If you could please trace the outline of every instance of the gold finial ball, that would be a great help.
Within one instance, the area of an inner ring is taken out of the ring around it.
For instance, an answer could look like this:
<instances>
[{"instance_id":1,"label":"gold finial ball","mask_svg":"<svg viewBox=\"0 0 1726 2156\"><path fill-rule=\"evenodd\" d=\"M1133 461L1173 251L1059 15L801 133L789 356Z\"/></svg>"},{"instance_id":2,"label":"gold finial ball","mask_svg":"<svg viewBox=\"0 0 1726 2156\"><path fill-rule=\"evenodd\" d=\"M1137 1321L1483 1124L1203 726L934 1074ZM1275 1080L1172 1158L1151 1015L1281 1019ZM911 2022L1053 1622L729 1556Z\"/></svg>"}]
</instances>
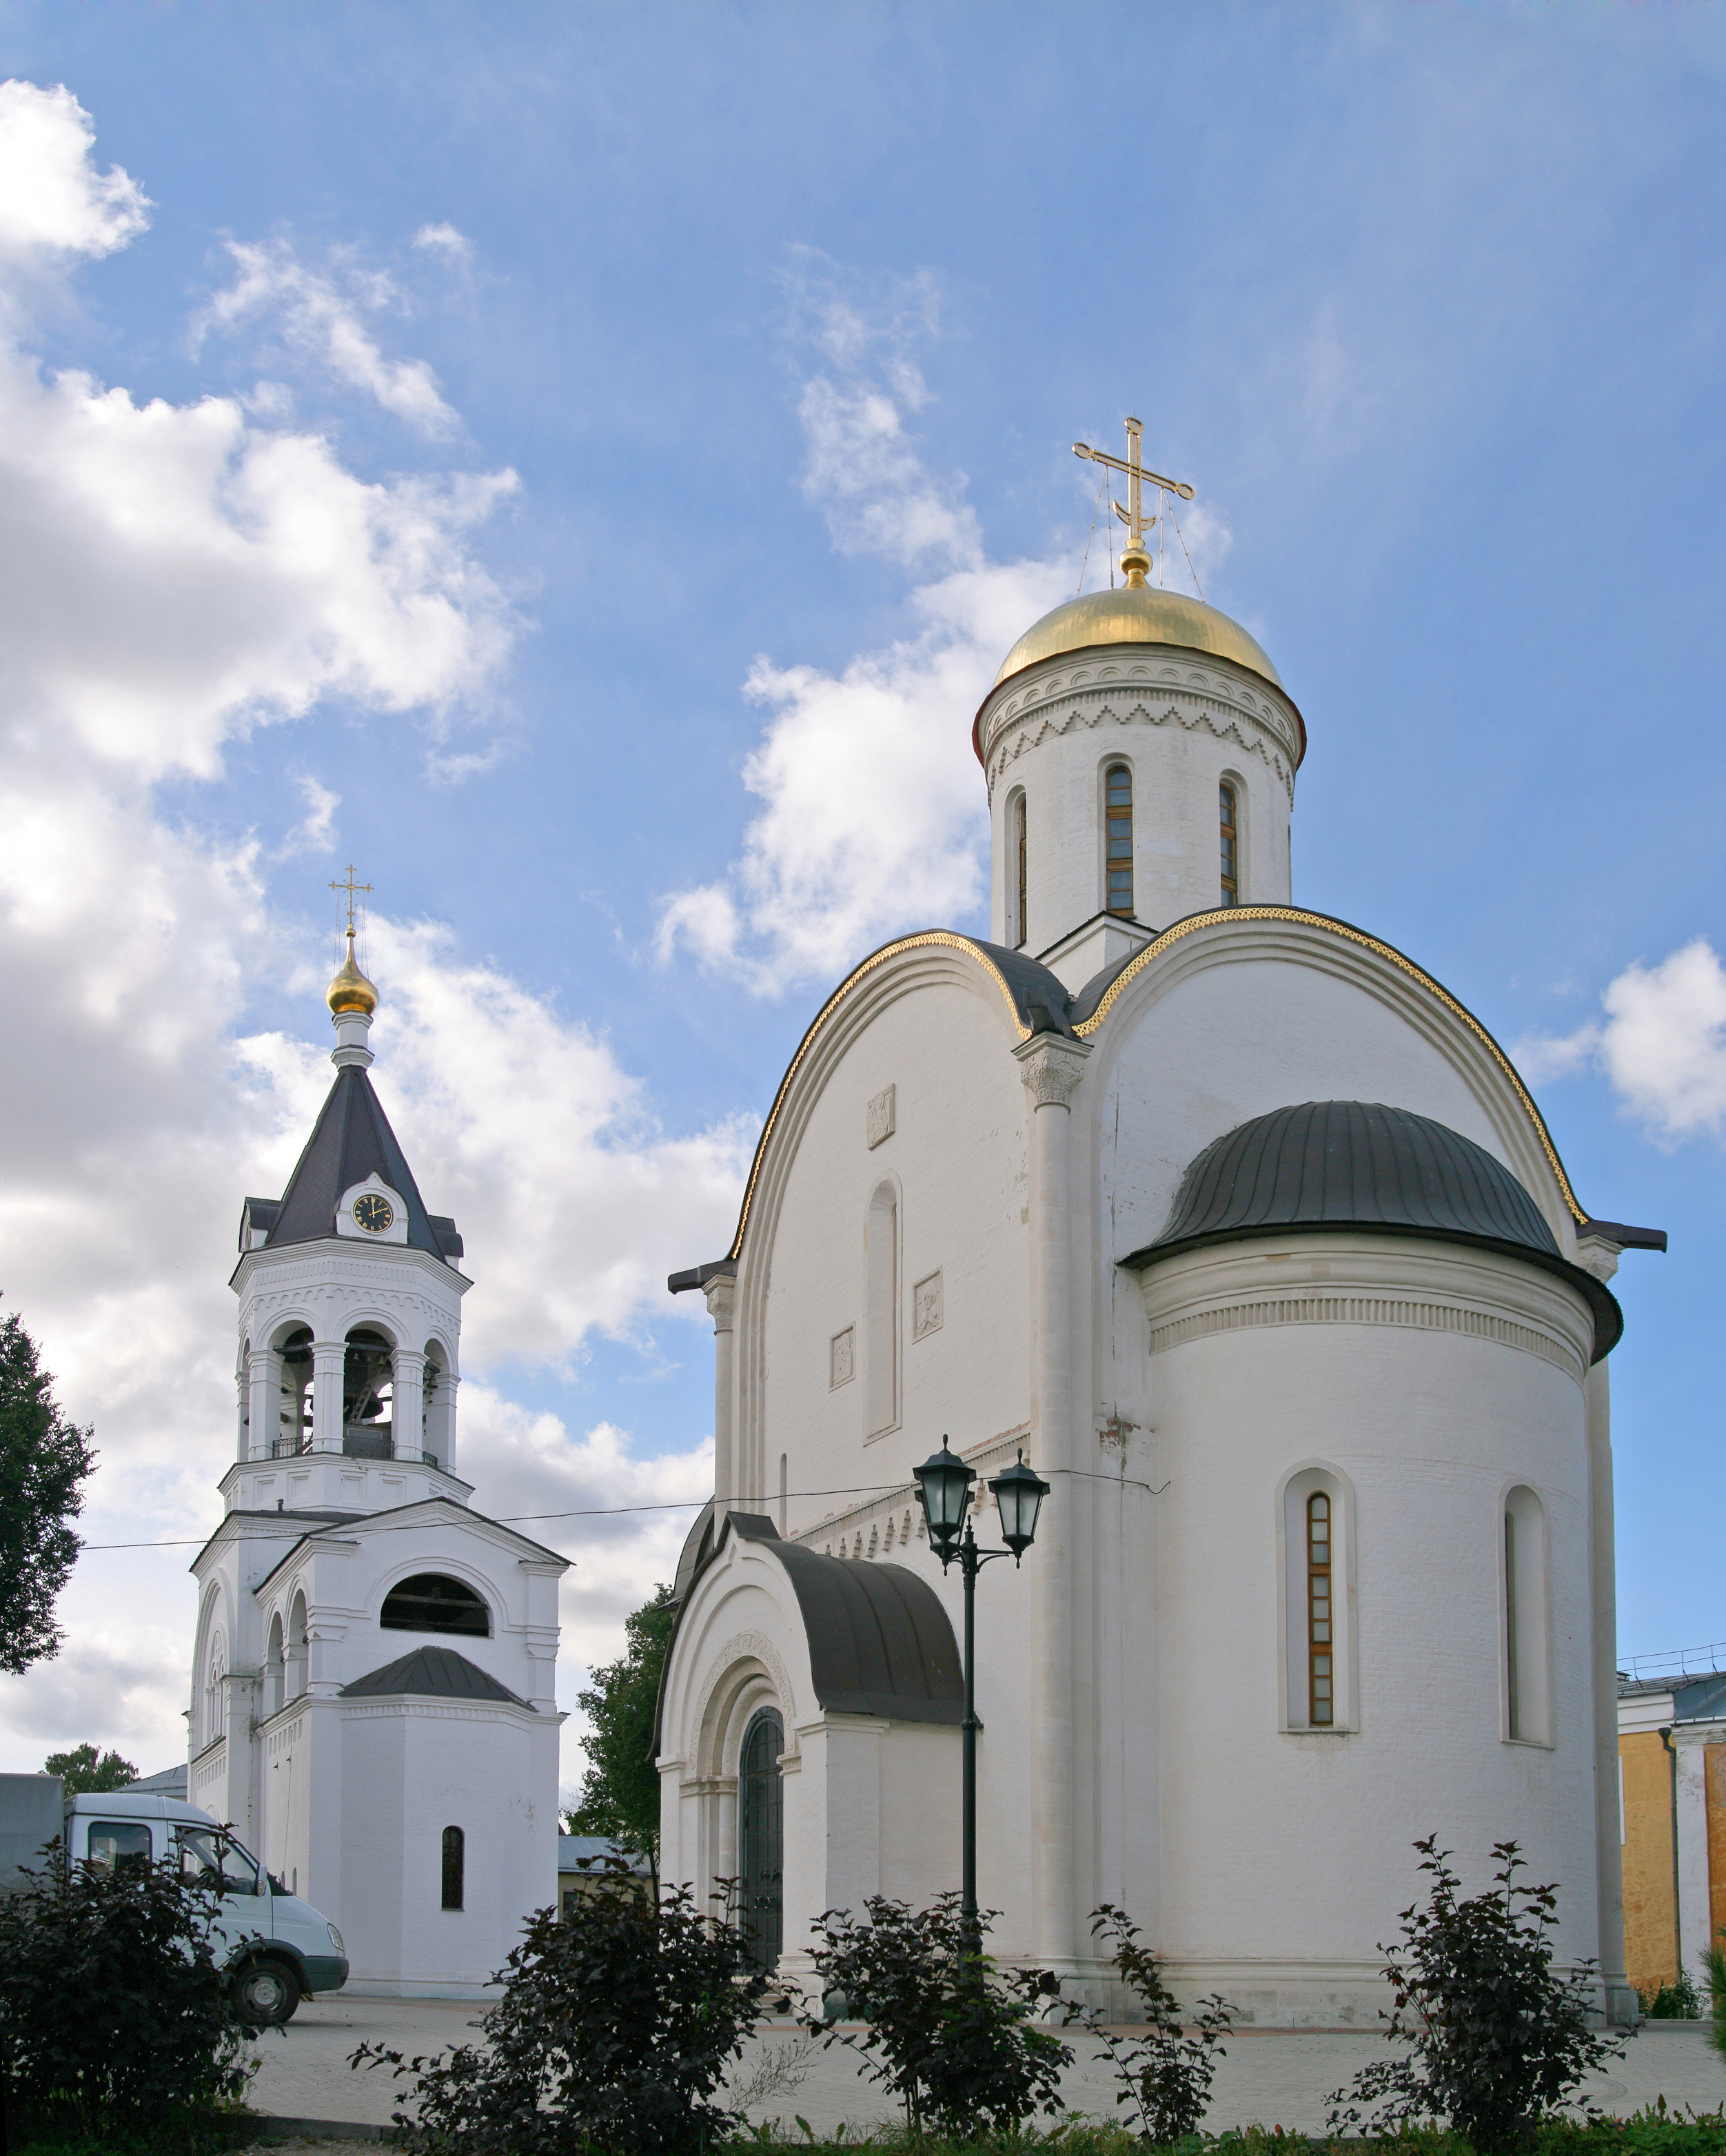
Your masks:
<instances>
[{"instance_id":1,"label":"gold finial ball","mask_svg":"<svg viewBox=\"0 0 1726 2156\"><path fill-rule=\"evenodd\" d=\"M1131 542L1122 550L1118 558L1129 588L1141 588L1145 586L1151 565L1151 556L1142 540Z\"/></svg>"},{"instance_id":2,"label":"gold finial ball","mask_svg":"<svg viewBox=\"0 0 1726 2156\"><path fill-rule=\"evenodd\" d=\"M343 964L329 985L326 998L333 1016L355 1012L369 1017L375 1010L378 998L376 988L357 967L354 952L354 931L347 930L347 952Z\"/></svg>"}]
</instances>

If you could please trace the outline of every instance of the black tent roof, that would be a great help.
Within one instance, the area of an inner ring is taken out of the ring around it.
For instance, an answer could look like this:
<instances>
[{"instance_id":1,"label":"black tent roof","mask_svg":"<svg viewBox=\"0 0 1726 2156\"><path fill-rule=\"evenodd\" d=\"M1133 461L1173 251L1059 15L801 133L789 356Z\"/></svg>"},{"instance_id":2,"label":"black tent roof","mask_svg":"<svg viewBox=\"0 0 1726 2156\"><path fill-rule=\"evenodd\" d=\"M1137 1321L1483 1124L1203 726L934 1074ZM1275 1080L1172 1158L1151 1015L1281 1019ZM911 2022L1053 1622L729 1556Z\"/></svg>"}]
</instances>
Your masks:
<instances>
[{"instance_id":1,"label":"black tent roof","mask_svg":"<svg viewBox=\"0 0 1726 2156\"><path fill-rule=\"evenodd\" d=\"M408 1695L506 1702L525 1707L529 1704L461 1655L446 1648L424 1646L343 1686L341 1697L357 1697Z\"/></svg>"},{"instance_id":2,"label":"black tent roof","mask_svg":"<svg viewBox=\"0 0 1726 2156\"><path fill-rule=\"evenodd\" d=\"M248 1213L256 1226L268 1226L265 1248L327 1238L336 1232L336 1209L343 1194L375 1174L405 1201L407 1245L452 1263L464 1254L453 1219L429 1214L403 1154L364 1069L352 1065L340 1070L273 1219L267 1202L248 1199Z\"/></svg>"}]
</instances>

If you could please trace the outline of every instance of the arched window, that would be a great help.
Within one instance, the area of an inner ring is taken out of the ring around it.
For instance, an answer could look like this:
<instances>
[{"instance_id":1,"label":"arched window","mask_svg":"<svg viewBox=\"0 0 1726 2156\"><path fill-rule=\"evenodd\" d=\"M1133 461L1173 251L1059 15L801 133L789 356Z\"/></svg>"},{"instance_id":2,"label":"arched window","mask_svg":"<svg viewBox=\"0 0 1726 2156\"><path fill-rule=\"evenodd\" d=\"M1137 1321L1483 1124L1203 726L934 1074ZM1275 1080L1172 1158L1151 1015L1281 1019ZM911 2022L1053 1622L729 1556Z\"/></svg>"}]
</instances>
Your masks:
<instances>
[{"instance_id":1,"label":"arched window","mask_svg":"<svg viewBox=\"0 0 1726 2156\"><path fill-rule=\"evenodd\" d=\"M1307 1612L1309 1726L1328 1728L1334 1723L1334 1628L1332 1585L1332 1501L1327 1493L1317 1491L1307 1499Z\"/></svg>"},{"instance_id":2,"label":"arched window","mask_svg":"<svg viewBox=\"0 0 1726 2156\"><path fill-rule=\"evenodd\" d=\"M1008 940L1014 948L1024 947L1028 936L1028 850L1026 796L1021 788L1012 796L1009 806L1009 872L1011 898L1008 926Z\"/></svg>"},{"instance_id":3,"label":"arched window","mask_svg":"<svg viewBox=\"0 0 1726 2156\"><path fill-rule=\"evenodd\" d=\"M1105 777L1106 815L1106 911L1130 917L1134 912L1133 814L1133 784L1130 767L1123 763L1109 766Z\"/></svg>"},{"instance_id":4,"label":"arched window","mask_svg":"<svg viewBox=\"0 0 1726 2156\"><path fill-rule=\"evenodd\" d=\"M780 1956L783 1936L783 1784L779 1760L784 1748L783 1725L777 1710L763 1709L750 1721L741 1750L738 1774L738 1828L741 1907L740 1917L751 1958L760 1966L772 1969Z\"/></svg>"},{"instance_id":5,"label":"arched window","mask_svg":"<svg viewBox=\"0 0 1726 2156\"><path fill-rule=\"evenodd\" d=\"M1548 1745L1551 1741L1549 1661L1548 1640L1546 1522L1542 1501L1525 1485L1509 1491L1503 1507L1501 1539L1503 1578L1503 1686L1505 1736L1511 1741Z\"/></svg>"},{"instance_id":6,"label":"arched window","mask_svg":"<svg viewBox=\"0 0 1726 2156\"><path fill-rule=\"evenodd\" d=\"M444 1828L441 1840L441 1907L445 1911L460 1912L464 1907L465 1870L465 1832L460 1826L452 1825Z\"/></svg>"},{"instance_id":7,"label":"arched window","mask_svg":"<svg viewBox=\"0 0 1726 2156\"><path fill-rule=\"evenodd\" d=\"M1347 1481L1333 1469L1315 1462L1292 1474L1283 1487L1281 1502L1286 1593L1284 1628L1286 1647L1283 1727L1289 1732L1347 1732L1358 1727L1358 1647L1354 1634L1353 1500Z\"/></svg>"},{"instance_id":8,"label":"arched window","mask_svg":"<svg viewBox=\"0 0 1726 2156\"><path fill-rule=\"evenodd\" d=\"M896 1192L891 1182L879 1184L870 1201L866 1231L867 1292L866 1336L867 1437L874 1438L897 1427L899 1422L898 1224Z\"/></svg>"},{"instance_id":9,"label":"arched window","mask_svg":"<svg viewBox=\"0 0 1726 2156\"><path fill-rule=\"evenodd\" d=\"M490 1611L485 1600L466 1584L449 1576L433 1573L411 1576L392 1589L383 1601L379 1620L380 1628L481 1637L491 1636Z\"/></svg>"},{"instance_id":10,"label":"arched window","mask_svg":"<svg viewBox=\"0 0 1726 2156\"><path fill-rule=\"evenodd\" d=\"M1238 798L1234 786L1225 782L1220 785L1220 904L1225 906L1240 904Z\"/></svg>"},{"instance_id":11,"label":"arched window","mask_svg":"<svg viewBox=\"0 0 1726 2156\"><path fill-rule=\"evenodd\" d=\"M284 1702L285 1661L284 1631L280 1615L278 1611L271 1619L269 1631L264 1687L264 1712L266 1718L279 1711Z\"/></svg>"}]
</instances>

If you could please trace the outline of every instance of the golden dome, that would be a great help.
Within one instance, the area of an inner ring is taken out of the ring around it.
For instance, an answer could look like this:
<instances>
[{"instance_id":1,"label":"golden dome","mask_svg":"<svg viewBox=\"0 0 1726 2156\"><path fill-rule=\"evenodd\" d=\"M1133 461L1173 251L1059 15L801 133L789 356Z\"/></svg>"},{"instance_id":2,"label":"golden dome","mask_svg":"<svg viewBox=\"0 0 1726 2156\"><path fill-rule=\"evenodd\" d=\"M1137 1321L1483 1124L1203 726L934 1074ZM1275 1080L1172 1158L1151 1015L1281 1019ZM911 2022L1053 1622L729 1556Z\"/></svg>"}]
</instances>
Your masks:
<instances>
[{"instance_id":1,"label":"golden dome","mask_svg":"<svg viewBox=\"0 0 1726 2156\"><path fill-rule=\"evenodd\" d=\"M996 685L1037 662L1057 654L1105 644L1148 644L1177 647L1230 660L1281 689L1281 678L1262 648L1243 628L1217 610L1185 594L1148 586L1091 593L1061 605L1039 620L1014 644L997 676Z\"/></svg>"},{"instance_id":2,"label":"golden dome","mask_svg":"<svg viewBox=\"0 0 1726 2156\"><path fill-rule=\"evenodd\" d=\"M369 1017L375 1010L378 999L377 988L358 968L354 954L354 929L347 928L347 951L343 964L331 981L326 993L326 1000L333 1015L357 1012Z\"/></svg>"}]
</instances>

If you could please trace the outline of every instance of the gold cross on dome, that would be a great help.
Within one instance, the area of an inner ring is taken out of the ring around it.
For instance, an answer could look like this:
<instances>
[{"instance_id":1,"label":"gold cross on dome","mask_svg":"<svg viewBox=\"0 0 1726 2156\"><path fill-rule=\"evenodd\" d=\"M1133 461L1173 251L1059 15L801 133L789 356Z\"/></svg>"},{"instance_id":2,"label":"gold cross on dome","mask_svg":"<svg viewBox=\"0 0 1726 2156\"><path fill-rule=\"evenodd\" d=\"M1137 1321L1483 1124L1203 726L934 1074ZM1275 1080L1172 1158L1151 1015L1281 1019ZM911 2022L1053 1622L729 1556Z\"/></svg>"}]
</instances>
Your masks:
<instances>
[{"instance_id":1,"label":"gold cross on dome","mask_svg":"<svg viewBox=\"0 0 1726 2156\"><path fill-rule=\"evenodd\" d=\"M359 884L355 881L355 866L349 864L345 881L331 880L329 887L333 891L345 894L347 916L347 933L352 934L355 929L356 901L360 894L370 893L373 888L370 884Z\"/></svg>"},{"instance_id":2,"label":"gold cross on dome","mask_svg":"<svg viewBox=\"0 0 1726 2156\"><path fill-rule=\"evenodd\" d=\"M1128 442L1128 457L1124 462L1079 441L1072 444L1074 454L1128 475L1128 506L1114 503L1115 512L1128 526L1129 545L1120 557L1129 586L1143 586L1150 563L1143 542L1143 483L1148 481L1159 490L1173 493L1183 501L1191 501L1195 494L1194 487L1150 470L1143 465L1141 453L1143 424L1138 418L1129 417L1125 423Z\"/></svg>"}]
</instances>

